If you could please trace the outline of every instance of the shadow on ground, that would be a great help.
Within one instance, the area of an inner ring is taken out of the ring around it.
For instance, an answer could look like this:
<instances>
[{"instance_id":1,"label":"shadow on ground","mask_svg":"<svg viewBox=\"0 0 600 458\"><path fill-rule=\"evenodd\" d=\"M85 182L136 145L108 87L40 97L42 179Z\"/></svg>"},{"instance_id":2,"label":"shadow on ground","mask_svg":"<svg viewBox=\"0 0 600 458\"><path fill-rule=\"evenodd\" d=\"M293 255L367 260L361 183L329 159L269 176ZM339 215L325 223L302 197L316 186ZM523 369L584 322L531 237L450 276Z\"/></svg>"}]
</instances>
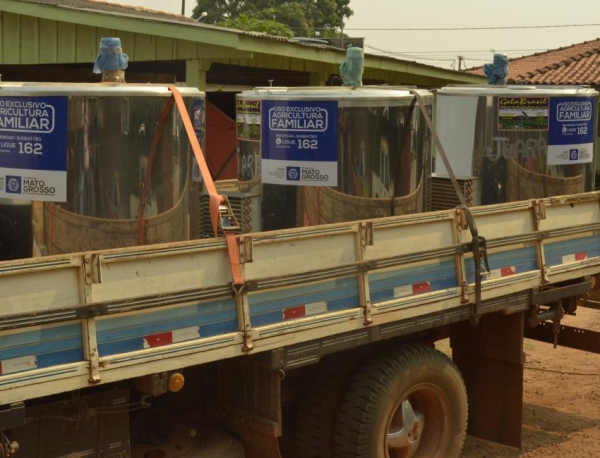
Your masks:
<instances>
[{"instance_id":1,"label":"shadow on ground","mask_svg":"<svg viewBox=\"0 0 600 458\"><path fill-rule=\"evenodd\" d=\"M505 446L469 436L467 438L463 452L462 458L514 458L519 457L528 452L541 448L551 447L567 440L571 434L588 430L592 428L598 428L598 420L560 411L552 408L524 403L522 445L521 449Z\"/></svg>"}]
</instances>

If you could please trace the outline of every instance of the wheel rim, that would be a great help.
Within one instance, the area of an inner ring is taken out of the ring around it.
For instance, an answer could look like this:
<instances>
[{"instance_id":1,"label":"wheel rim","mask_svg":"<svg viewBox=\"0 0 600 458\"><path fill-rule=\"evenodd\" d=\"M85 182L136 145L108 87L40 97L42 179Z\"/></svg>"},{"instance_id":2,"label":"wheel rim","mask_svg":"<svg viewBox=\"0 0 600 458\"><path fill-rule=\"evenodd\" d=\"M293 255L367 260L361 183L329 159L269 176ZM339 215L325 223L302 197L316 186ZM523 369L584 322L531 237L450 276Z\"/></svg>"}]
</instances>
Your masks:
<instances>
[{"instance_id":1,"label":"wheel rim","mask_svg":"<svg viewBox=\"0 0 600 458\"><path fill-rule=\"evenodd\" d=\"M385 445L386 457L395 458L442 457L450 435L450 413L449 402L443 391L437 386L430 384L421 384L413 387L395 406L389 418Z\"/></svg>"}]
</instances>

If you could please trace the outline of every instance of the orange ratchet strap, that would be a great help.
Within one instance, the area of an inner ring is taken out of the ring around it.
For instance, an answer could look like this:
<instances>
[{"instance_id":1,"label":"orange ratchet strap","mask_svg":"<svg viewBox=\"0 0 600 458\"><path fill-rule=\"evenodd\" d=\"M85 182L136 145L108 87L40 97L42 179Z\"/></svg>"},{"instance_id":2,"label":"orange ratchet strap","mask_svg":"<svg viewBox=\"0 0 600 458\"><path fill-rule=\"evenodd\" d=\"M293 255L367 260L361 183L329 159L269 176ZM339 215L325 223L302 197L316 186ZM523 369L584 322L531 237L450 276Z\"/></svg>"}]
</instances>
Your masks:
<instances>
[{"instance_id":1,"label":"orange ratchet strap","mask_svg":"<svg viewBox=\"0 0 600 458\"><path fill-rule=\"evenodd\" d=\"M209 196L209 206L212 225L215 237L218 233L218 228L221 229L225 237L229 255L230 266L234 285L238 287L243 286L243 280L241 272L239 249L236 236L233 231L239 227L228 200L226 196L218 194L192 124L183 99L178 89L174 86L167 86L172 94L181 117L195 157L198 164L203 181Z\"/></svg>"}]
</instances>

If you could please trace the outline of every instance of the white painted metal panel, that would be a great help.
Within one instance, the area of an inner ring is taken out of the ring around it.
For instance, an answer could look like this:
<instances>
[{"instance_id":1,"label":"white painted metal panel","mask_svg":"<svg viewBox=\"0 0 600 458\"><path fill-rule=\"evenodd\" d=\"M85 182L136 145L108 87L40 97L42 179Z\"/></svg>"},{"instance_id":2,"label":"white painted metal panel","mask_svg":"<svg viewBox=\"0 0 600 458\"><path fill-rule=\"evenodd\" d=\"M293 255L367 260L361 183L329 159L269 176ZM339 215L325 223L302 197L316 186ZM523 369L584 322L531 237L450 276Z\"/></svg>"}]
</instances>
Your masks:
<instances>
[{"instance_id":1,"label":"white painted metal panel","mask_svg":"<svg viewBox=\"0 0 600 458\"><path fill-rule=\"evenodd\" d=\"M191 247L187 250L175 250L170 253L138 258L134 255L117 259L101 258L101 282L93 284L93 301L100 301L122 300L141 296L163 294L227 284L231 282L231 276L227 252L224 244L216 247L208 247L201 250Z\"/></svg>"},{"instance_id":2,"label":"white painted metal panel","mask_svg":"<svg viewBox=\"0 0 600 458\"><path fill-rule=\"evenodd\" d=\"M414 222L409 224L387 225L376 225L373 236L374 244L366 247L363 257L366 260L382 259L432 250L436 250L455 245L453 228L455 224L454 219L430 219L423 222Z\"/></svg>"},{"instance_id":3,"label":"white painted metal panel","mask_svg":"<svg viewBox=\"0 0 600 458\"><path fill-rule=\"evenodd\" d=\"M580 225L596 223L600 222L600 201L577 202L577 200L572 198L570 199L565 198L564 200L554 198L555 204L546 207L546 218L540 221L540 230L546 231L564 228L569 228Z\"/></svg>"},{"instance_id":4,"label":"white painted metal panel","mask_svg":"<svg viewBox=\"0 0 600 458\"><path fill-rule=\"evenodd\" d=\"M529 208L525 208L510 210L505 207L501 207L492 212L478 213L474 215L479 236L482 236L489 240L510 237L517 237L534 232L534 220L532 216L532 210ZM472 236L468 229L461 232L463 242L471 242Z\"/></svg>"},{"instance_id":5,"label":"white painted metal panel","mask_svg":"<svg viewBox=\"0 0 600 458\"><path fill-rule=\"evenodd\" d=\"M43 268L35 269L21 269L19 265L11 273L10 269L0 269L0 316L9 316L15 314L36 313L76 306L81 302L80 297L79 272L77 266L60 266L51 270Z\"/></svg>"},{"instance_id":6,"label":"white painted metal panel","mask_svg":"<svg viewBox=\"0 0 600 458\"><path fill-rule=\"evenodd\" d=\"M287 276L309 271L314 271L334 268L347 265L356 262L355 232L347 231L319 232L315 230L306 232L304 236L279 237L275 239L256 239L253 243L253 261L245 264L245 278L250 281L263 278ZM302 232L295 231L300 235Z\"/></svg>"}]
</instances>

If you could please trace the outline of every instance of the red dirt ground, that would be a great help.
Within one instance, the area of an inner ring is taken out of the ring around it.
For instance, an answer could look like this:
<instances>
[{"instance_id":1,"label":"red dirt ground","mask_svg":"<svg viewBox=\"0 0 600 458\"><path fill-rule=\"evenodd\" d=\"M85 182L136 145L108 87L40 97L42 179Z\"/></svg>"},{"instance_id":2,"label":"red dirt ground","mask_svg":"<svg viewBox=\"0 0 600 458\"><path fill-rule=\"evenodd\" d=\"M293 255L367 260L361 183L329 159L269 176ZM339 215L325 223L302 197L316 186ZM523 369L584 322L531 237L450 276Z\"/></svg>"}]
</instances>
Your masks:
<instances>
[{"instance_id":1,"label":"red dirt ground","mask_svg":"<svg viewBox=\"0 0 600 458\"><path fill-rule=\"evenodd\" d=\"M524 374L524 402L522 448L517 449L492 443L469 436L466 441L462 458L515 458L519 457L534 458L548 457L567 458L600 457L600 355L559 347L555 350L552 345L526 339L524 343L526 358ZM579 307L576 317L568 316L562 321L565 325L600 331L600 311Z\"/></svg>"}]
</instances>

